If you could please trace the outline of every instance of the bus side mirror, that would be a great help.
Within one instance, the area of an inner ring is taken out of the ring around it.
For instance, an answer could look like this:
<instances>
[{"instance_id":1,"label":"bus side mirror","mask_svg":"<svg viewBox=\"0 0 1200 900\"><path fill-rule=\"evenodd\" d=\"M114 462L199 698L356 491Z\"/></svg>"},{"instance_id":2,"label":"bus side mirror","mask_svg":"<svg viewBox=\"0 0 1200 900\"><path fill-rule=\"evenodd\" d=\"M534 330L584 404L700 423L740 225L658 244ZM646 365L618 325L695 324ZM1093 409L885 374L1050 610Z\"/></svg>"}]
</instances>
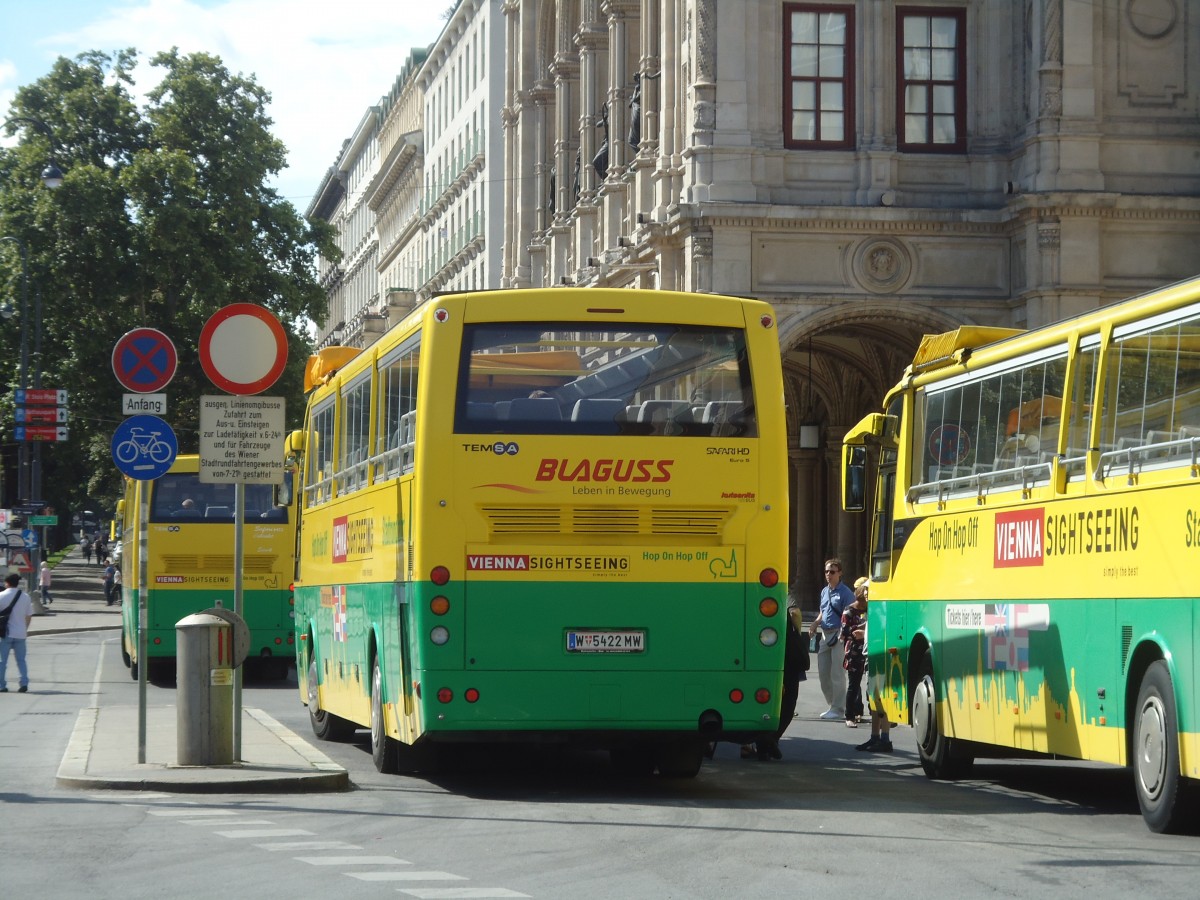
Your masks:
<instances>
[{"instance_id":1,"label":"bus side mirror","mask_svg":"<svg viewBox=\"0 0 1200 900\"><path fill-rule=\"evenodd\" d=\"M844 511L859 512L865 510L866 448L862 446L843 445L843 463L842 494Z\"/></svg>"},{"instance_id":2,"label":"bus side mirror","mask_svg":"<svg viewBox=\"0 0 1200 900\"><path fill-rule=\"evenodd\" d=\"M285 440L284 449L284 457L298 459L302 454L306 445L306 432L300 430L296 430L289 433Z\"/></svg>"},{"instance_id":3,"label":"bus side mirror","mask_svg":"<svg viewBox=\"0 0 1200 900\"><path fill-rule=\"evenodd\" d=\"M294 496L294 472L290 469L285 471L282 483L273 486L273 502L276 507L287 507L291 506Z\"/></svg>"}]
</instances>

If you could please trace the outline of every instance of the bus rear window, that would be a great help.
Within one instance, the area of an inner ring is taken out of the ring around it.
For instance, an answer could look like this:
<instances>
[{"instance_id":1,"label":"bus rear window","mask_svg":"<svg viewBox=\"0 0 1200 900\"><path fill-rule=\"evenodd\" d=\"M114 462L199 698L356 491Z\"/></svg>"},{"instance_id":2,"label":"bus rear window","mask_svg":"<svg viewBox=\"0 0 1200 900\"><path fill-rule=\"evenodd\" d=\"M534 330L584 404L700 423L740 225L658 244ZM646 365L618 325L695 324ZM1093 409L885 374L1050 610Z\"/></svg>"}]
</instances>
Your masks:
<instances>
[{"instance_id":1,"label":"bus rear window","mask_svg":"<svg viewBox=\"0 0 1200 900\"><path fill-rule=\"evenodd\" d=\"M150 522L173 522L190 521L210 523L233 523L235 508L235 485L231 483L201 483L197 473L169 473L154 481L150 510ZM264 521L287 522L287 508L274 505L272 486L268 484L247 484L245 488L245 522Z\"/></svg>"},{"instance_id":2,"label":"bus rear window","mask_svg":"<svg viewBox=\"0 0 1200 900\"><path fill-rule=\"evenodd\" d=\"M558 322L554 323L492 323L466 326L456 395L455 432L462 434L556 434L754 437L757 431L745 335L737 329L657 324L636 325Z\"/></svg>"}]
</instances>

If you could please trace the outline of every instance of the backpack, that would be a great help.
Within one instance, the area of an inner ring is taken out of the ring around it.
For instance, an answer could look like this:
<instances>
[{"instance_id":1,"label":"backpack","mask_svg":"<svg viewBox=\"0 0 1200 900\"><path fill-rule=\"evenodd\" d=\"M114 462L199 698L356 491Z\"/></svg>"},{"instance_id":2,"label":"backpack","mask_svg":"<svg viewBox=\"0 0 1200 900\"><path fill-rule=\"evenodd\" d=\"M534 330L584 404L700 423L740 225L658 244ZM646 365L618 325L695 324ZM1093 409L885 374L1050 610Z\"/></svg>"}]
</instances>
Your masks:
<instances>
[{"instance_id":1,"label":"backpack","mask_svg":"<svg viewBox=\"0 0 1200 900\"><path fill-rule=\"evenodd\" d=\"M7 638L7 630L10 617L14 608L21 596L19 589L16 595L6 608L0 611L0 638Z\"/></svg>"}]
</instances>

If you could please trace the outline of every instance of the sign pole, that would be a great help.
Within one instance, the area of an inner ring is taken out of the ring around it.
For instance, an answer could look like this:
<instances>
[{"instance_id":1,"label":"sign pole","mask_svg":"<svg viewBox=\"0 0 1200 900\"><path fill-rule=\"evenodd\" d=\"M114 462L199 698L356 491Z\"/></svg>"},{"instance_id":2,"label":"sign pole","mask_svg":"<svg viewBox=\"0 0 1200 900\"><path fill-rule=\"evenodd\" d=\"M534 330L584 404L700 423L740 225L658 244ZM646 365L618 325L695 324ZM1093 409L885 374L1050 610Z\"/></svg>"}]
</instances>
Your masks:
<instances>
[{"instance_id":1,"label":"sign pole","mask_svg":"<svg viewBox=\"0 0 1200 900\"><path fill-rule=\"evenodd\" d=\"M244 543L243 529L245 514L245 482L240 480L235 483L234 526L234 612L244 622L243 593ZM233 758L235 762L241 762L242 687L244 667L240 665L235 668L233 699Z\"/></svg>"},{"instance_id":2,"label":"sign pole","mask_svg":"<svg viewBox=\"0 0 1200 900\"><path fill-rule=\"evenodd\" d=\"M138 579L138 626L137 649L138 671L138 764L146 763L147 703L148 665L147 648L148 612L147 608L148 594L148 533L149 507L147 481L138 483L139 505Z\"/></svg>"}]
</instances>

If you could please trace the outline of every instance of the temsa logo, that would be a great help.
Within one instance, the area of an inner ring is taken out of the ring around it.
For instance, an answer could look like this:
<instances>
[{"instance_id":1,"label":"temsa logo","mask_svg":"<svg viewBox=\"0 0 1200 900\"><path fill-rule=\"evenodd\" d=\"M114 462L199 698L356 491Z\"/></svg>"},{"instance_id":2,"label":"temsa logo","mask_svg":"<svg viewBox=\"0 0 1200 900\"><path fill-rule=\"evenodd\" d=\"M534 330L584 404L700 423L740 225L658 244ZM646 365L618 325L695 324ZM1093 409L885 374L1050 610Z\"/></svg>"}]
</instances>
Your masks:
<instances>
[{"instance_id":1,"label":"temsa logo","mask_svg":"<svg viewBox=\"0 0 1200 900\"><path fill-rule=\"evenodd\" d=\"M665 482L671 480L671 469L675 460L635 459L589 459L577 460L543 458L539 464L535 478L539 481L590 482Z\"/></svg>"}]
</instances>

